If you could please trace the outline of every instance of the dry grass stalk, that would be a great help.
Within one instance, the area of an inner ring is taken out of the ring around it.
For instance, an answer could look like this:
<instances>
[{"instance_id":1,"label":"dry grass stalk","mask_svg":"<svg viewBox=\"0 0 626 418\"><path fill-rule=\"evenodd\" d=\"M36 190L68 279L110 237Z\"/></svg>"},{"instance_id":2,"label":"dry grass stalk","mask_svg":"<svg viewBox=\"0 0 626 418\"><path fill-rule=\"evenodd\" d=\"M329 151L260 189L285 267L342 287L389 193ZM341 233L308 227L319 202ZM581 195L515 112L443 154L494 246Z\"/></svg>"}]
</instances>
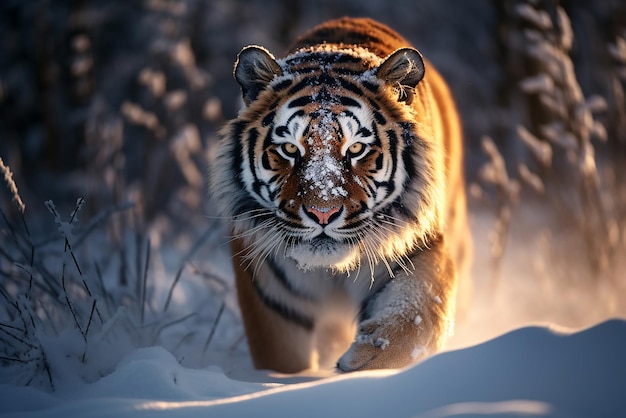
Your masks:
<instances>
[{"instance_id":1,"label":"dry grass stalk","mask_svg":"<svg viewBox=\"0 0 626 418\"><path fill-rule=\"evenodd\" d=\"M511 219L513 210L517 205L519 197L519 183L508 175L505 161L492 139L488 136L484 136L481 142L483 150L489 159L481 168L479 172L479 177L482 182L489 185L495 189L495 205L497 214L497 218L494 230L490 233L492 266L493 277L491 286L494 292L498 282L499 273L505 251L508 238Z\"/></svg>"},{"instance_id":2,"label":"dry grass stalk","mask_svg":"<svg viewBox=\"0 0 626 418\"><path fill-rule=\"evenodd\" d=\"M555 205L561 210L569 211L568 218L575 219L586 246L590 266L595 273L607 272L613 264L615 249L607 238L614 215L603 201L602 186L596 163L595 147L591 138L606 140L606 132L603 125L594 119L593 113L606 109L605 100L597 96L586 99L577 80L574 67L569 55L573 40L573 34L569 18L563 9L557 4L553 20L548 12L540 8L542 3L529 2L519 4L515 9L518 17L529 26L524 32L527 44L524 52L537 71L521 82L520 87L526 94L537 96L542 109L539 113L550 122L539 122L539 134L534 134L522 126L518 127L518 134L542 168L539 174L533 174L526 165L521 172L522 179L534 189L544 191L546 195L564 197L566 193L576 196L575 205L563 200ZM558 167L550 167L554 158ZM544 187L538 188L539 180ZM561 171L557 177L555 170Z\"/></svg>"}]
</instances>

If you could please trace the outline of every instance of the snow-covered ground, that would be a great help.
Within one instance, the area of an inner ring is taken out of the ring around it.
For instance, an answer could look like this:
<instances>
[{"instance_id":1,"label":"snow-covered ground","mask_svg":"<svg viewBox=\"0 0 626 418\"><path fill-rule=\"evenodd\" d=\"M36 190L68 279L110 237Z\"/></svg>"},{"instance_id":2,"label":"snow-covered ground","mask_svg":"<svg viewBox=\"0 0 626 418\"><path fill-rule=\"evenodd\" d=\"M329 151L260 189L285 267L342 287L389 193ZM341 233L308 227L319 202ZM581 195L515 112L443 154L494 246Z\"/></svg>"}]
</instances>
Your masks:
<instances>
[{"instance_id":1,"label":"snow-covered ground","mask_svg":"<svg viewBox=\"0 0 626 418\"><path fill-rule=\"evenodd\" d=\"M25 387L0 386L1 417L145 417L149 416L186 417L245 417L260 416L283 417L459 417L488 416L595 417L617 417L626 415L626 355L626 321L612 320L575 333L552 330L546 327L525 327L473 347L442 353L406 370L356 373L291 384L288 377L284 383L251 383L230 379L217 368L197 370L183 367L163 348L156 347L140 349L124 359L113 373L92 384L62 387L53 395ZM278 381L282 379L267 375L267 381Z\"/></svg>"}]
</instances>

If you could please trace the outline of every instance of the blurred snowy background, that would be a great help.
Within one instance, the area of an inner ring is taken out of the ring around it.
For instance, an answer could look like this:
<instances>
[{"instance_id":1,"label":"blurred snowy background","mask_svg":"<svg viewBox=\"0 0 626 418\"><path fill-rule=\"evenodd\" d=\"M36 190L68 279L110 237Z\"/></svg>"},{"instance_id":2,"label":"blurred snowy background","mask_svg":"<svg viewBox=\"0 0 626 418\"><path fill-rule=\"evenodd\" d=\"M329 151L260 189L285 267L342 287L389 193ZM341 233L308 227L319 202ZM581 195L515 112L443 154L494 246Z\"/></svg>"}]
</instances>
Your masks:
<instances>
[{"instance_id":1,"label":"blurred snowy background","mask_svg":"<svg viewBox=\"0 0 626 418\"><path fill-rule=\"evenodd\" d=\"M49 388L69 379L94 381L112 371L123 356L142 346L163 345L183 364L195 367L245 360L246 346L235 303L225 230L205 189L205 174L218 129L240 107L239 89L232 77L233 60L244 45L259 44L281 56L298 34L324 20L345 15L374 17L399 31L439 68L453 89L465 127L466 165L474 241L473 296L467 319L459 323L452 347L475 343L526 323L542 321L565 327L585 327L609 317L626 315L624 260L626 242L626 3L620 0L584 1L398 0L394 1L202 0L3 0L0 4L0 154L5 184L0 193L0 382Z\"/></svg>"}]
</instances>

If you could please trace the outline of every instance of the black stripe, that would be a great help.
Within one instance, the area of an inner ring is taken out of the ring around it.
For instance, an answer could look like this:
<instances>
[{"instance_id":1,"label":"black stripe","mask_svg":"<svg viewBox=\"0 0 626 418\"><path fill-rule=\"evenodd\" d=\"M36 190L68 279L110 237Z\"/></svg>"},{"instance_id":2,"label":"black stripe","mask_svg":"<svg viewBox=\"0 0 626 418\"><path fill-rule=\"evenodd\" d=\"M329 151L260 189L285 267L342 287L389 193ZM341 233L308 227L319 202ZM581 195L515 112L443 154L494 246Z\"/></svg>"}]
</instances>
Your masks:
<instances>
[{"instance_id":1,"label":"black stripe","mask_svg":"<svg viewBox=\"0 0 626 418\"><path fill-rule=\"evenodd\" d=\"M362 59L356 56L354 56L346 54L335 54L328 56L328 63L333 64L359 63L362 62Z\"/></svg>"},{"instance_id":2,"label":"black stripe","mask_svg":"<svg viewBox=\"0 0 626 418\"><path fill-rule=\"evenodd\" d=\"M298 56L287 60L286 64L290 66L298 66L310 63L314 63L318 66L325 64L336 64L359 63L363 60L357 56L341 53L317 52L311 52L304 56Z\"/></svg>"},{"instance_id":3,"label":"black stripe","mask_svg":"<svg viewBox=\"0 0 626 418\"><path fill-rule=\"evenodd\" d=\"M231 176L239 187L240 190L245 190L246 188L243 180L244 156L242 144L244 133L247 123L245 122L237 122L232 125L231 137L227 139L234 141L234 149L232 153L233 163L230 168L231 172ZM247 193L236 193L232 211L236 214L248 213L257 210L262 209L258 202ZM255 222L263 222L264 216L255 217Z\"/></svg>"},{"instance_id":4,"label":"black stripe","mask_svg":"<svg viewBox=\"0 0 626 418\"><path fill-rule=\"evenodd\" d=\"M346 109L342 111L342 115L348 117L349 117L355 120L359 126L361 126L361 122L358 118L354 113L347 109Z\"/></svg>"},{"instance_id":5,"label":"black stripe","mask_svg":"<svg viewBox=\"0 0 626 418\"><path fill-rule=\"evenodd\" d=\"M276 92L280 92L280 91L285 89L291 85L292 81L291 79L286 79L281 82L273 86L274 91Z\"/></svg>"},{"instance_id":6,"label":"black stripe","mask_svg":"<svg viewBox=\"0 0 626 418\"><path fill-rule=\"evenodd\" d=\"M271 167L268 154L267 152L264 152L262 156L262 165L265 170L271 170Z\"/></svg>"},{"instance_id":7,"label":"black stripe","mask_svg":"<svg viewBox=\"0 0 626 418\"><path fill-rule=\"evenodd\" d=\"M327 87L332 86L334 86L333 87L338 85L338 81L337 79L326 72L323 72L317 76L314 80L315 80L315 84L323 85Z\"/></svg>"},{"instance_id":8,"label":"black stripe","mask_svg":"<svg viewBox=\"0 0 626 418\"><path fill-rule=\"evenodd\" d=\"M288 91L287 96L291 96L306 88L312 84L312 82L310 78L305 78L296 84Z\"/></svg>"},{"instance_id":9,"label":"black stripe","mask_svg":"<svg viewBox=\"0 0 626 418\"><path fill-rule=\"evenodd\" d=\"M262 151L267 150L273 143L272 131L270 128L267 132L263 141Z\"/></svg>"},{"instance_id":10,"label":"black stripe","mask_svg":"<svg viewBox=\"0 0 626 418\"><path fill-rule=\"evenodd\" d=\"M275 129L275 132L277 136L282 138L283 137L287 134L289 133L288 127L286 126L280 126Z\"/></svg>"},{"instance_id":11,"label":"black stripe","mask_svg":"<svg viewBox=\"0 0 626 418\"><path fill-rule=\"evenodd\" d=\"M338 75L358 76L363 74L363 70L338 67L340 68L333 68L333 72Z\"/></svg>"},{"instance_id":12,"label":"black stripe","mask_svg":"<svg viewBox=\"0 0 626 418\"><path fill-rule=\"evenodd\" d=\"M357 132L357 134L359 134L364 138L372 136L372 132L368 129L365 127L361 127Z\"/></svg>"},{"instance_id":13,"label":"black stripe","mask_svg":"<svg viewBox=\"0 0 626 418\"><path fill-rule=\"evenodd\" d=\"M385 188L388 192L390 187L391 182L387 181L380 181L372 180L376 188Z\"/></svg>"},{"instance_id":14,"label":"black stripe","mask_svg":"<svg viewBox=\"0 0 626 418\"><path fill-rule=\"evenodd\" d=\"M309 104L313 102L313 98L310 96L303 96L293 100L289 103L288 108L290 108L301 107Z\"/></svg>"},{"instance_id":15,"label":"black stripe","mask_svg":"<svg viewBox=\"0 0 626 418\"><path fill-rule=\"evenodd\" d=\"M395 177L397 169L398 158L397 151L398 143L398 139L397 135L395 131L391 129L386 131L389 139L389 152L391 160L391 172L389 178L390 179L396 178ZM395 190L395 182L391 181L389 183L389 194L392 194Z\"/></svg>"},{"instance_id":16,"label":"black stripe","mask_svg":"<svg viewBox=\"0 0 626 418\"><path fill-rule=\"evenodd\" d=\"M311 301L316 300L311 294L304 293L295 287L293 285L289 280L285 272L281 266L276 261L273 256L267 256L267 265L274 275L275 277L285 290L297 297L300 298Z\"/></svg>"},{"instance_id":17,"label":"black stripe","mask_svg":"<svg viewBox=\"0 0 626 418\"><path fill-rule=\"evenodd\" d=\"M384 117L380 112L376 111L374 111L374 117L377 123L381 125L385 125L387 123L385 118Z\"/></svg>"},{"instance_id":18,"label":"black stripe","mask_svg":"<svg viewBox=\"0 0 626 418\"><path fill-rule=\"evenodd\" d=\"M268 110L272 111L273 109L274 111L280 102L280 99L276 99L275 101L270 104L270 106L268 106Z\"/></svg>"},{"instance_id":19,"label":"black stripe","mask_svg":"<svg viewBox=\"0 0 626 418\"><path fill-rule=\"evenodd\" d=\"M374 121L371 125L374 137L374 140L371 145L377 147L382 148L382 142L380 138L380 133L378 127L378 126Z\"/></svg>"},{"instance_id":20,"label":"black stripe","mask_svg":"<svg viewBox=\"0 0 626 418\"><path fill-rule=\"evenodd\" d=\"M268 185L267 187L268 193L268 197L270 201L274 201L278 194L280 190L279 188L276 189L272 191ZM278 175L277 175L272 178L273 179L278 177Z\"/></svg>"},{"instance_id":21,"label":"black stripe","mask_svg":"<svg viewBox=\"0 0 626 418\"><path fill-rule=\"evenodd\" d=\"M343 96L341 96L340 99L339 98L341 104L345 106L354 107L360 108L361 106L357 101L349 97Z\"/></svg>"},{"instance_id":22,"label":"black stripe","mask_svg":"<svg viewBox=\"0 0 626 418\"><path fill-rule=\"evenodd\" d=\"M340 85L345 89L351 92L360 96L364 95L363 94L363 91L355 84L343 78L340 78L339 81Z\"/></svg>"},{"instance_id":23,"label":"black stripe","mask_svg":"<svg viewBox=\"0 0 626 418\"><path fill-rule=\"evenodd\" d=\"M376 101L371 98L368 97L368 101L371 108L372 106L372 109L377 110L377 111L380 110L380 106Z\"/></svg>"},{"instance_id":24,"label":"black stripe","mask_svg":"<svg viewBox=\"0 0 626 418\"><path fill-rule=\"evenodd\" d=\"M411 144L409 144L403 149L402 157L406 173L407 173L407 178L404 183L405 185L413 178L417 175L417 171L415 165L413 157L413 148Z\"/></svg>"},{"instance_id":25,"label":"black stripe","mask_svg":"<svg viewBox=\"0 0 626 418\"><path fill-rule=\"evenodd\" d=\"M314 323L313 319L300 312L277 301L265 293L256 280L252 280L253 286L262 302L269 308L287 320L296 324L302 327L308 331L312 331L314 327Z\"/></svg>"},{"instance_id":26,"label":"black stripe","mask_svg":"<svg viewBox=\"0 0 626 418\"><path fill-rule=\"evenodd\" d=\"M379 86L366 80L362 80L361 83L362 86L368 90L373 93L378 93Z\"/></svg>"},{"instance_id":27,"label":"black stripe","mask_svg":"<svg viewBox=\"0 0 626 418\"><path fill-rule=\"evenodd\" d=\"M288 126L294 118L304 116L305 114L304 110L300 109L292 114L288 119L285 124L285 126Z\"/></svg>"},{"instance_id":28,"label":"black stripe","mask_svg":"<svg viewBox=\"0 0 626 418\"><path fill-rule=\"evenodd\" d=\"M254 151L256 142L258 139L259 133L256 128L252 128L248 133L248 162L249 168L254 180L252 184L253 191L260 197L262 197L261 190L265 185L262 181L260 181L256 173L255 168L254 159L255 161L255 153Z\"/></svg>"},{"instance_id":29,"label":"black stripe","mask_svg":"<svg viewBox=\"0 0 626 418\"><path fill-rule=\"evenodd\" d=\"M267 126L272 123L275 116L275 111L270 111L262 120L262 126Z\"/></svg>"},{"instance_id":30,"label":"black stripe","mask_svg":"<svg viewBox=\"0 0 626 418\"><path fill-rule=\"evenodd\" d=\"M243 191L244 187L242 176L243 162L243 152L241 142L242 138L241 137L245 127L245 123L236 123L232 125L231 137L225 140L234 141L235 147L233 154L233 163L231 167L233 177Z\"/></svg>"},{"instance_id":31,"label":"black stripe","mask_svg":"<svg viewBox=\"0 0 626 418\"><path fill-rule=\"evenodd\" d=\"M381 170L383 166L383 162L384 154L381 152L380 152L375 161L375 167L376 171L380 171Z\"/></svg>"},{"instance_id":32,"label":"black stripe","mask_svg":"<svg viewBox=\"0 0 626 418\"><path fill-rule=\"evenodd\" d=\"M367 176L369 181L367 183L367 189L369 190L370 194L371 197L374 198L377 196L376 190L372 185L372 184L374 181L372 176Z\"/></svg>"},{"instance_id":33,"label":"black stripe","mask_svg":"<svg viewBox=\"0 0 626 418\"><path fill-rule=\"evenodd\" d=\"M361 209L358 211L346 216L345 221L350 221L359 216L368 210L368 206L364 203L366 202L360 201L362 202ZM361 224L366 221L366 219L362 219L350 225L347 225L343 227L337 228L339 229L343 229L352 228Z\"/></svg>"},{"instance_id":34,"label":"black stripe","mask_svg":"<svg viewBox=\"0 0 626 418\"><path fill-rule=\"evenodd\" d=\"M308 63L303 63L295 68L294 72L298 75L305 75L310 76L320 72L320 63L314 62L306 62ZM314 85L313 82L309 81L309 85Z\"/></svg>"},{"instance_id":35,"label":"black stripe","mask_svg":"<svg viewBox=\"0 0 626 418\"><path fill-rule=\"evenodd\" d=\"M240 191L246 189L243 179L242 172L243 174L244 156L242 143L244 140L245 130L248 125L246 121L239 121L231 125L230 137L224 139L234 141L234 148L232 153L233 163L231 166L231 176L239 187ZM262 209L258 202L247 193L236 193L232 211L236 214L249 213L256 210ZM265 220L265 216L261 215L255 218L255 222L259 223ZM252 137L248 135L248 140Z\"/></svg>"},{"instance_id":36,"label":"black stripe","mask_svg":"<svg viewBox=\"0 0 626 418\"><path fill-rule=\"evenodd\" d=\"M410 122L403 122L399 123L400 128L401 126L403 140L408 147L412 145L414 138L414 124Z\"/></svg>"},{"instance_id":37,"label":"black stripe","mask_svg":"<svg viewBox=\"0 0 626 418\"><path fill-rule=\"evenodd\" d=\"M254 159L255 145L259 135L259 131L255 128L251 128L248 132L248 136L246 139L248 147L248 161L250 170L256 180L256 174L254 168Z\"/></svg>"}]
</instances>

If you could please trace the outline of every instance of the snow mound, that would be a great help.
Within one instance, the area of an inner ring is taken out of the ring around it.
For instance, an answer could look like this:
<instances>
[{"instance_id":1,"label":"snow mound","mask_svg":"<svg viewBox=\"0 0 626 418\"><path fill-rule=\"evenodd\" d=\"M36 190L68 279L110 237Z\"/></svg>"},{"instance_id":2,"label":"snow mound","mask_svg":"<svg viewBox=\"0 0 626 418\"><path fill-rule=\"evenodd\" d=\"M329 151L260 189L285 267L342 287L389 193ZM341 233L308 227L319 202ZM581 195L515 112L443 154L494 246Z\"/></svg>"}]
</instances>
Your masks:
<instances>
[{"instance_id":1,"label":"snow mound","mask_svg":"<svg viewBox=\"0 0 626 418\"><path fill-rule=\"evenodd\" d=\"M501 416L580 417L625 416L626 399L623 395L626 381L626 321L615 319L575 333L559 331L543 326L521 328L477 346L442 353L406 370L351 373L306 383L275 385L243 382L230 379L217 369L194 370L183 367L164 349L155 347L138 350L124 360L113 373L92 384L62 389L54 394L42 393L30 388L0 386L1 417L57 417L80 416L101 417L195 417L200 416L233 417L267 416L276 417L379 417L383 416L432 418L447 417Z\"/></svg>"}]
</instances>

